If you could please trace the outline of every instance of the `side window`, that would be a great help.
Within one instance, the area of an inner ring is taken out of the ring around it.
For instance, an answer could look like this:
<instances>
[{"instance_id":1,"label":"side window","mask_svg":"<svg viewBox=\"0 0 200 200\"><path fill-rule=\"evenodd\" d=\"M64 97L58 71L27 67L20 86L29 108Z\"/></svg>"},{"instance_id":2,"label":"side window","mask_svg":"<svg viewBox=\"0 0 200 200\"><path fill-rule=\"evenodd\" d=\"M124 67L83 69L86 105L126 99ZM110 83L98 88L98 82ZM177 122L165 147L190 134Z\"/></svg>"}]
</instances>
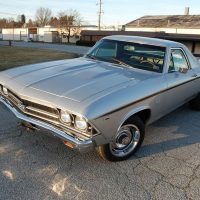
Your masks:
<instances>
[{"instance_id":1,"label":"side window","mask_svg":"<svg viewBox=\"0 0 200 200\"><path fill-rule=\"evenodd\" d=\"M174 71L179 71L184 69L188 70L186 69L189 69L189 66L186 58L184 54L181 50L177 49L176 50L172 50L171 57L170 65L169 68L169 72Z\"/></svg>"}]
</instances>

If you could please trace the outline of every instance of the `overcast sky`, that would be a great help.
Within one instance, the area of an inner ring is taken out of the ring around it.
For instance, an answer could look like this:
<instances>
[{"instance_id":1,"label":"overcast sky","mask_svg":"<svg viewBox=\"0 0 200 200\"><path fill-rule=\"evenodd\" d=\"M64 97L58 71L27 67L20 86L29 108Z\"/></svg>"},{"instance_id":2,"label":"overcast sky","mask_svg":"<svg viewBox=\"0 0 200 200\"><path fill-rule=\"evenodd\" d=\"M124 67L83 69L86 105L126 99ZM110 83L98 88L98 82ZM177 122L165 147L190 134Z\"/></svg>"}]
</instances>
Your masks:
<instances>
[{"instance_id":1,"label":"overcast sky","mask_svg":"<svg viewBox=\"0 0 200 200\"><path fill-rule=\"evenodd\" d=\"M183 14L186 6L190 6L190 14L200 14L200 0L103 0L103 8L104 12L102 22L105 25L119 25L127 23L135 19L145 15L158 15L179 14ZM47 7L51 9L55 16L59 11L63 11L69 9L74 9L78 10L82 18L90 24L97 24L97 19L98 6L95 4L100 0L0 0L0 18L5 17L11 17L16 18L17 15L24 14L29 18L34 19L36 9L40 7Z\"/></svg>"}]
</instances>

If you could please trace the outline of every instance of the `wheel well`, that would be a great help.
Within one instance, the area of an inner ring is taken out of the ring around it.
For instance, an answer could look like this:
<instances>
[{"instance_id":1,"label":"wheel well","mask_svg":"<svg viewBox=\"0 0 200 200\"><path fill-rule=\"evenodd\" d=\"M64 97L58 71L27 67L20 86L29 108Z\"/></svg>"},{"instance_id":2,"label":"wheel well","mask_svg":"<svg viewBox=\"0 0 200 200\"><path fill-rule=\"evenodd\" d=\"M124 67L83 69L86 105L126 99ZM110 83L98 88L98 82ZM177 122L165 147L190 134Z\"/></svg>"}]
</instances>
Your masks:
<instances>
[{"instance_id":1,"label":"wheel well","mask_svg":"<svg viewBox=\"0 0 200 200\"><path fill-rule=\"evenodd\" d=\"M136 113L127 119L126 121L134 117L134 116L138 116L143 122L145 125L150 118L151 113L150 109L146 109L141 111L140 111Z\"/></svg>"}]
</instances>

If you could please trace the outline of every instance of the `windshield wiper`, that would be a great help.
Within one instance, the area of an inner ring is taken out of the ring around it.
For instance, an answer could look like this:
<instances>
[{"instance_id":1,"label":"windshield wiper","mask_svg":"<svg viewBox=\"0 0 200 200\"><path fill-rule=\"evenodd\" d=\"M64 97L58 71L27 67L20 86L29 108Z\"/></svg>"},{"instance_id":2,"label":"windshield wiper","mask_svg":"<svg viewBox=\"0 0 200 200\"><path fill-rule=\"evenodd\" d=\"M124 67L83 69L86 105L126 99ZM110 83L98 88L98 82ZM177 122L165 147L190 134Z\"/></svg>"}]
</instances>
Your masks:
<instances>
[{"instance_id":1,"label":"windshield wiper","mask_svg":"<svg viewBox=\"0 0 200 200\"><path fill-rule=\"evenodd\" d=\"M125 66L130 68L134 68L130 65L129 65L126 63L116 58L113 58L111 59L117 62L117 64Z\"/></svg>"},{"instance_id":2,"label":"windshield wiper","mask_svg":"<svg viewBox=\"0 0 200 200\"><path fill-rule=\"evenodd\" d=\"M97 58L92 55L88 54L87 53L86 57L91 59L96 60Z\"/></svg>"}]
</instances>

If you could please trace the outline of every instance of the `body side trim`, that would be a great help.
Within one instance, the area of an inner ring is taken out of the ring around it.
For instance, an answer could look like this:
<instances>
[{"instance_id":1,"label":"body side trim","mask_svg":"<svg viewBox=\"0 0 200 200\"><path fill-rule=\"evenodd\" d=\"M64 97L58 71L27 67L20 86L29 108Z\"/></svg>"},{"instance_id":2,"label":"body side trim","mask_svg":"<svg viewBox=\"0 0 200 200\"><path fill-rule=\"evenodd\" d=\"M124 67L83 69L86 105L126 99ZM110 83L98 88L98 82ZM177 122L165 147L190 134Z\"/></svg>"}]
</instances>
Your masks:
<instances>
[{"instance_id":1,"label":"body side trim","mask_svg":"<svg viewBox=\"0 0 200 200\"><path fill-rule=\"evenodd\" d=\"M96 118L96 119L107 116L107 115L112 114L120 110L130 106L132 105L140 102L147 99L162 93L175 88L190 82L194 81L198 79L200 79L200 76L199 76L197 77L196 77L192 79L187 81L180 84L178 84L169 88L162 90L151 95L149 95L145 97L144 97L141 99L135 101L131 103L121 107L109 112L102 115Z\"/></svg>"}]
</instances>

